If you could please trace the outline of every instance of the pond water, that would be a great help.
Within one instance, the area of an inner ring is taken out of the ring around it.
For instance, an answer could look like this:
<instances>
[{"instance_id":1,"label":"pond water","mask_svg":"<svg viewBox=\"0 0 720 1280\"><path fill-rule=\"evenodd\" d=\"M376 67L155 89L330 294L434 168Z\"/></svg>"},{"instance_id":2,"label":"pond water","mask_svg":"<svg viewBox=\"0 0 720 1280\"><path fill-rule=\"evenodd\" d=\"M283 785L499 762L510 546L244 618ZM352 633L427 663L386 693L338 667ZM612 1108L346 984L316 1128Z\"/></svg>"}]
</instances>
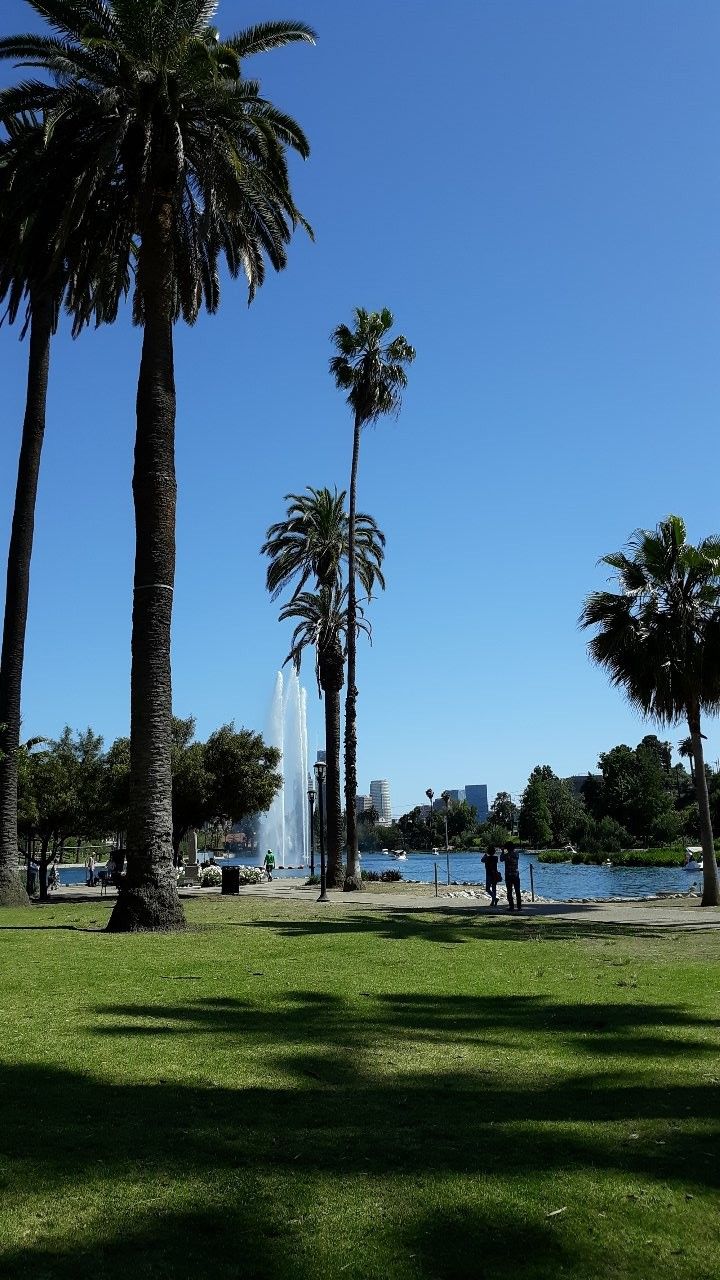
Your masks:
<instances>
[{"instance_id":1,"label":"pond water","mask_svg":"<svg viewBox=\"0 0 720 1280\"><path fill-rule=\"evenodd\" d=\"M562 901L583 898L639 898L658 893L686 892L691 889L701 887L702 873L686 873L683 868L665 867L622 868L565 863L544 865L538 861L537 855L531 853L520 856L521 882L524 894L530 891L530 864L533 869L535 891L538 896ZM437 865L439 885L447 890L448 878L445 854L437 855L422 853L408 853L405 860L399 862L387 855L370 853L362 854L361 864L364 868L379 871L393 868L401 871L403 879L432 883ZM484 884L484 869L478 853L450 853L450 881L461 885L465 881L476 884ZM64 865L59 868L61 884L85 884L85 871L83 866ZM260 865L260 856L246 854L223 859L219 865ZM300 868L276 868L275 878L306 879L308 867ZM319 856L316 855L316 872L319 872Z\"/></svg>"}]
</instances>

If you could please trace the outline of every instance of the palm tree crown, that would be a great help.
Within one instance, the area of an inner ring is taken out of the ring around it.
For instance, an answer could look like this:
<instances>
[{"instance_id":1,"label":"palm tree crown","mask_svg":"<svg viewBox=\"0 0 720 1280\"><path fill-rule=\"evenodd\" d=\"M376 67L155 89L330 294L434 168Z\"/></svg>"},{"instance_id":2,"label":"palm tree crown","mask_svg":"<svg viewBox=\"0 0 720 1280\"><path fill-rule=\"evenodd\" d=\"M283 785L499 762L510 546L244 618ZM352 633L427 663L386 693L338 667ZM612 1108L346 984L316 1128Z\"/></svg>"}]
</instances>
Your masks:
<instances>
[{"instance_id":1,"label":"palm tree crown","mask_svg":"<svg viewBox=\"0 0 720 1280\"><path fill-rule=\"evenodd\" d=\"M261 552L269 557L267 572L267 588L274 600L296 578L293 600L302 592L312 577L320 586L330 588L340 581L343 561L348 558L348 517L345 508L346 492L308 486L304 494L287 494L284 500L288 503L286 519L271 526L268 530ZM359 512L356 518L356 541L357 573L369 600L376 585L384 590L385 583L381 567L384 556L385 536L371 516Z\"/></svg>"},{"instance_id":2,"label":"palm tree crown","mask_svg":"<svg viewBox=\"0 0 720 1280\"><path fill-rule=\"evenodd\" d=\"M172 287L174 312L192 323L202 302L213 312L219 304L218 257L222 254L233 277L244 271L251 296L264 279L264 256L276 270L285 266L287 243L296 224L304 222L291 197L285 155L288 146L305 158L310 150L300 125L260 96L259 82L242 77L241 60L249 56L297 40L314 41L314 32L300 23L263 23L222 42L209 23L218 8L215 0L60 0L26 0L56 30L56 36L24 35L0 40L0 57L47 72L53 83L31 78L0 93L0 115L43 114L45 143L69 178L63 233L83 223L86 210L101 191L114 193L114 218L128 247L131 233L141 233L155 210L159 191L172 207L170 232L176 269ZM147 277L141 253L136 280L135 316L143 320Z\"/></svg>"},{"instance_id":3,"label":"palm tree crown","mask_svg":"<svg viewBox=\"0 0 720 1280\"><path fill-rule=\"evenodd\" d=\"M356 308L354 312L355 326L351 328L345 324L338 325L331 336L337 352L330 360L330 370L339 389L347 391L347 400L359 422L363 425L376 421L382 416L398 414L401 407L402 393L407 384L406 366L414 361L416 352L401 334L388 342L384 341L395 323L390 309L384 308L378 312L369 312L363 308Z\"/></svg>"},{"instance_id":4,"label":"palm tree crown","mask_svg":"<svg viewBox=\"0 0 720 1280\"><path fill-rule=\"evenodd\" d=\"M619 590L595 592L588 597L581 615L581 626L600 628L588 645L592 659L607 669L613 684L624 688L631 702L662 724L673 724L684 718L694 704L710 712L720 708L720 539L711 536L695 547L687 542L685 524L679 516L670 516L653 531L637 530L630 540L627 551L606 556L599 562L616 571Z\"/></svg>"},{"instance_id":5,"label":"palm tree crown","mask_svg":"<svg viewBox=\"0 0 720 1280\"><path fill-rule=\"evenodd\" d=\"M325 683L325 670L329 664L336 668L333 672L342 687L342 664L346 649L347 625L347 587L320 587L317 592L303 592L295 596L281 608L279 620L297 620L286 662L291 662L299 672L304 648L314 647L316 676L319 692ZM358 628L370 637L371 631L370 626L359 611Z\"/></svg>"}]
</instances>

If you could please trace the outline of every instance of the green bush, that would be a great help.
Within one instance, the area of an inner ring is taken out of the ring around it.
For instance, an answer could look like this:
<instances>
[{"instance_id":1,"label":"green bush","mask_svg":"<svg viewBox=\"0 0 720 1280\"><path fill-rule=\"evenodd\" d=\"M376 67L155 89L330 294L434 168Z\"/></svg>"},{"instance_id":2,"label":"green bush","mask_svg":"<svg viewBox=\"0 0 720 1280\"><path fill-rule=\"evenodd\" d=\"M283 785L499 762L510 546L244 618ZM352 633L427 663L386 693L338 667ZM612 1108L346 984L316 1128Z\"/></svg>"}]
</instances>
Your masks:
<instances>
[{"instance_id":1,"label":"green bush","mask_svg":"<svg viewBox=\"0 0 720 1280\"><path fill-rule=\"evenodd\" d=\"M402 873L396 869L389 869L381 872L379 877L382 882L395 882L403 880Z\"/></svg>"},{"instance_id":2,"label":"green bush","mask_svg":"<svg viewBox=\"0 0 720 1280\"><path fill-rule=\"evenodd\" d=\"M381 874L379 871L367 869L361 869L361 877L363 881L374 882L379 882L381 879Z\"/></svg>"}]
</instances>

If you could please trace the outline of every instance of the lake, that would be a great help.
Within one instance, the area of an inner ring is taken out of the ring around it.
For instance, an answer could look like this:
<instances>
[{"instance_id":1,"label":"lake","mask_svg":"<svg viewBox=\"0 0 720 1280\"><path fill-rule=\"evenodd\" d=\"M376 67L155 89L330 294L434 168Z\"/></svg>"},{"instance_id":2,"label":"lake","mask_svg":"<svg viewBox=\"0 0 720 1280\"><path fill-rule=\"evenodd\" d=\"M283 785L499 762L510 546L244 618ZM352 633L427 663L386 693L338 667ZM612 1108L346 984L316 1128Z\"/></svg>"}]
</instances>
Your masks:
<instances>
[{"instance_id":1,"label":"lake","mask_svg":"<svg viewBox=\"0 0 720 1280\"><path fill-rule=\"evenodd\" d=\"M523 853L520 858L522 893L530 894L530 864L533 868L535 891L538 896L563 901L585 898L640 898L659 893L685 892L701 887L702 873L686 873L683 868L667 867L641 867L633 868L580 865L569 863L543 865L534 853ZM387 855L368 853L362 855L361 864L365 869L381 871L392 868L400 870L404 879L432 883L437 865L440 891L447 890L446 854L408 853L404 861L397 861ZM450 853L450 879L460 886L464 882L484 884L484 870L479 853ZM64 865L59 868L61 884L85 884L85 872L82 866ZM223 859L221 865L260 865L260 856L246 854ZM308 868L278 868L274 874L276 878L306 879ZM316 872L319 872L319 855L316 855Z\"/></svg>"}]
</instances>

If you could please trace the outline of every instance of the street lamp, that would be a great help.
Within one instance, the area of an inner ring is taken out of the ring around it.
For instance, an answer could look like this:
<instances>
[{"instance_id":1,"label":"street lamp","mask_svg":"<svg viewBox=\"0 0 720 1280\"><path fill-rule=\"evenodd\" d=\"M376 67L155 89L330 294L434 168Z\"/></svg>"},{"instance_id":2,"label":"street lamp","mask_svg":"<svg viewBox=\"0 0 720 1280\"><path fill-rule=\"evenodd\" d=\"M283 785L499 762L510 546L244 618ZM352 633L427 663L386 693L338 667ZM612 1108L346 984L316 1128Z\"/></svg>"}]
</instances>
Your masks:
<instances>
[{"instance_id":1,"label":"street lamp","mask_svg":"<svg viewBox=\"0 0 720 1280\"><path fill-rule=\"evenodd\" d=\"M444 816L445 832L445 848L446 856L447 878L448 884L450 884L450 866L449 853L448 830L448 820L447 816L448 812L450 795L447 790L442 793L441 797L445 806Z\"/></svg>"},{"instance_id":2,"label":"street lamp","mask_svg":"<svg viewBox=\"0 0 720 1280\"><path fill-rule=\"evenodd\" d=\"M448 821L447 817L450 799L450 795L448 791L444 791L441 796L445 806L444 816L445 832L445 849L447 854L449 848L448 837Z\"/></svg>"},{"instance_id":3,"label":"street lamp","mask_svg":"<svg viewBox=\"0 0 720 1280\"><path fill-rule=\"evenodd\" d=\"M429 800L429 804L428 827L430 832L431 842L432 844L432 825L433 803L434 792L432 788L428 788L425 793Z\"/></svg>"},{"instance_id":4,"label":"street lamp","mask_svg":"<svg viewBox=\"0 0 720 1280\"><path fill-rule=\"evenodd\" d=\"M326 767L325 761L317 761L314 766L318 789L319 827L320 854L321 864L321 891L317 902L328 902L326 882L325 838L324 831L324 782Z\"/></svg>"},{"instance_id":5,"label":"street lamp","mask_svg":"<svg viewBox=\"0 0 720 1280\"><path fill-rule=\"evenodd\" d=\"M314 805L316 792L312 784L312 778L310 774L308 776L308 788L307 793L309 804L310 838L310 874L314 877Z\"/></svg>"}]
</instances>

